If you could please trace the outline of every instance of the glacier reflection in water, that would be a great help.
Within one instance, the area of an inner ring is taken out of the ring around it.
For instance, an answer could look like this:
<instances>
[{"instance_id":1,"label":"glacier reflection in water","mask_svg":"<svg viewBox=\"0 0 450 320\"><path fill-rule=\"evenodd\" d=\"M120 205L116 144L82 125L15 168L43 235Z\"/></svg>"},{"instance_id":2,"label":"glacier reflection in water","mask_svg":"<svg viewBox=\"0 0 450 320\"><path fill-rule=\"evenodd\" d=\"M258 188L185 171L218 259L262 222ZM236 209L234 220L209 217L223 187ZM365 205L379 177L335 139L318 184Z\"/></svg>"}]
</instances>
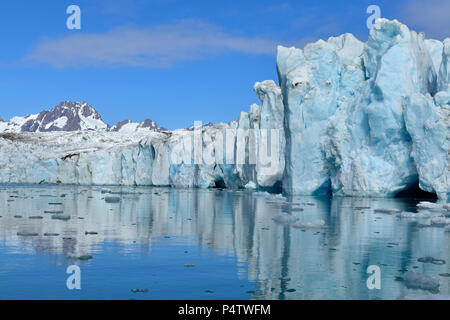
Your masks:
<instances>
[{"instance_id":1,"label":"glacier reflection in water","mask_svg":"<svg viewBox=\"0 0 450 320\"><path fill-rule=\"evenodd\" d=\"M73 186L1 186L0 191L0 299L394 299L408 295L432 294L424 291L410 289L395 278L408 270L440 278L440 295L449 295L448 263L439 265L417 262L420 257L431 256L449 261L449 233L438 227L420 228L417 223L391 215L374 212L376 208L395 208L404 211L413 211L416 203L410 200L390 199L297 197L286 201L262 194L243 191L153 188L87 187ZM303 224L321 219L325 221L325 228L294 228L292 224L281 224L272 220L282 212L295 215ZM66 268L74 264L80 266L82 273L82 289L70 291L66 286ZM381 268L381 290L368 290L366 283L368 276L366 270L372 264ZM74 260L67 257L93 256L90 260ZM132 289L145 289L149 291L132 293ZM114 197L120 198L120 202L114 203Z\"/></svg>"}]
</instances>

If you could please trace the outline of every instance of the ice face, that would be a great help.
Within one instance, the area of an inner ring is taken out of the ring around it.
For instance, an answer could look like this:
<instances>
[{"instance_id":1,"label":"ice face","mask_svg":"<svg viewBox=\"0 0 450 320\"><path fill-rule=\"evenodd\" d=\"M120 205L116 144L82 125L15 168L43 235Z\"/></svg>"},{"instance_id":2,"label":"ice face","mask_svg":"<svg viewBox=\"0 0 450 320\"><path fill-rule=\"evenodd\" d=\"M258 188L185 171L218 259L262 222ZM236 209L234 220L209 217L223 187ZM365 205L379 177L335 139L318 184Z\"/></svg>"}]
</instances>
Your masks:
<instances>
[{"instance_id":1,"label":"ice face","mask_svg":"<svg viewBox=\"0 0 450 320\"><path fill-rule=\"evenodd\" d=\"M377 23L364 47L362 64L365 68L365 79L356 90L356 98L350 103L340 108L330 120L324 146L330 169L333 193L352 196L392 196L419 181L423 190L434 192L439 192L441 196L446 192L440 183L440 191L429 187L430 181L438 178L445 181L447 166L446 151L441 150L439 154L431 153L432 149L447 148L444 143L438 148L432 147L426 152L427 139L434 144L445 142L446 128L444 119L435 127L429 119L429 128L423 124L432 114L437 112L431 96L436 94L438 78L436 72L435 64L439 62L437 51L441 46L435 42L425 42L422 34L417 34L398 22L381 19ZM436 162L443 161L435 166L428 162L433 157ZM424 167L435 169L431 176ZM440 116L435 115L433 119L437 120ZM429 178L422 177L425 173ZM431 46L432 52L427 51Z\"/></svg>"},{"instance_id":2,"label":"ice face","mask_svg":"<svg viewBox=\"0 0 450 320\"><path fill-rule=\"evenodd\" d=\"M293 195L308 195L377 196L390 197L419 183L420 189L435 193L442 199L449 198L450 112L450 39L441 41L427 39L396 20L377 19L366 44L349 34L318 41L302 49L279 47L277 57L279 85L272 81L257 82L253 88L261 103L240 114L238 120L227 124L221 123L210 126L194 125L192 129L158 132L94 132L17 134L0 136L0 183L42 183L142 185L207 188L241 188L277 191Z\"/></svg>"},{"instance_id":3,"label":"ice face","mask_svg":"<svg viewBox=\"0 0 450 320\"><path fill-rule=\"evenodd\" d=\"M450 38L446 38L443 43L443 47L442 60L441 65L439 69L439 90L442 91L449 91L450 77Z\"/></svg>"},{"instance_id":4,"label":"ice face","mask_svg":"<svg viewBox=\"0 0 450 320\"><path fill-rule=\"evenodd\" d=\"M285 190L295 194L313 194L321 191L329 179L334 194L353 196L392 196L419 181L423 190L437 193L439 197L446 198L448 194L449 169L448 164L448 106L449 102L448 75L449 38L442 43L436 40L425 40L423 34L418 34L399 22L379 18L370 34L368 42L363 44L347 35L306 46L304 50L279 48L278 65L286 111L287 139ZM325 83L331 87L327 92L322 84L323 74L331 79ZM319 61L316 65L310 57Z\"/></svg>"},{"instance_id":5,"label":"ice face","mask_svg":"<svg viewBox=\"0 0 450 320\"><path fill-rule=\"evenodd\" d=\"M303 50L291 48L278 47L278 53L277 64L283 96L285 109L286 139L286 169L283 187L286 192L296 194L311 194L326 193L329 188L330 180L329 172L321 145L321 140L325 136L330 117L335 114L340 104L345 104L355 87L365 79L359 57L362 52L363 44L351 35L346 34L338 38L330 38L328 42L322 41L307 45Z\"/></svg>"},{"instance_id":6,"label":"ice face","mask_svg":"<svg viewBox=\"0 0 450 320\"><path fill-rule=\"evenodd\" d=\"M408 131L412 139L412 156L418 171L420 182L420 186L423 190L436 193L441 198L447 199L449 195L449 191L448 181L450 181L449 154L450 146L450 105L436 106L430 96L425 96L418 94L412 94L409 100L408 107L405 111L405 120Z\"/></svg>"},{"instance_id":7,"label":"ice face","mask_svg":"<svg viewBox=\"0 0 450 320\"><path fill-rule=\"evenodd\" d=\"M402 118L404 103L404 97L413 92L419 91L426 85L422 84L421 71L417 69L415 58L417 37L412 37L407 27L395 22L377 23L363 49L361 62L365 69L365 79L356 90L356 98L338 110L337 115L330 120L325 148L330 166L333 192L340 195L377 196L391 196L416 181L416 173L410 154L411 143Z\"/></svg>"},{"instance_id":8,"label":"ice face","mask_svg":"<svg viewBox=\"0 0 450 320\"><path fill-rule=\"evenodd\" d=\"M276 85L273 81L265 81L260 83L256 83L254 87L255 91L262 103L256 120L254 125L256 135L258 136L257 151L256 174L257 184L262 187L272 187L282 180L285 167L285 146L284 115L284 108L282 95L280 87ZM268 154L274 156L269 158Z\"/></svg>"}]
</instances>

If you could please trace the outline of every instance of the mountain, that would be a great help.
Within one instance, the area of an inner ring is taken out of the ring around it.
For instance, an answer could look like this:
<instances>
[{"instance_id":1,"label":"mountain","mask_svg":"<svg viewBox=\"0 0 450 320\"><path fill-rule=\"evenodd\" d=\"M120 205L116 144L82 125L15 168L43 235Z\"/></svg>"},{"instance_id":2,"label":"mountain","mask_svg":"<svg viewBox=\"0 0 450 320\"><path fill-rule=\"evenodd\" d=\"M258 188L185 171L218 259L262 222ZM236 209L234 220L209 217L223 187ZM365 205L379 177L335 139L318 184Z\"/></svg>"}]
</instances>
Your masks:
<instances>
[{"instance_id":1,"label":"mountain","mask_svg":"<svg viewBox=\"0 0 450 320\"><path fill-rule=\"evenodd\" d=\"M24 117L12 117L7 123L0 127L0 131L5 132L41 132L64 131L95 130L106 130L108 126L107 125L95 109L87 103L83 102L70 102L66 101L59 104L51 110L46 110L42 111L38 114L31 114Z\"/></svg>"},{"instance_id":2,"label":"mountain","mask_svg":"<svg viewBox=\"0 0 450 320\"><path fill-rule=\"evenodd\" d=\"M210 128L214 126L214 124L210 122L203 124L200 126L190 126L192 127L181 129L184 130L191 131L203 129Z\"/></svg>"},{"instance_id":3,"label":"mountain","mask_svg":"<svg viewBox=\"0 0 450 320\"><path fill-rule=\"evenodd\" d=\"M158 124L150 119L147 119L142 122L133 122L130 120L123 120L125 121L118 122L110 128L109 127L109 131L114 132L133 132L145 130L150 131L168 131L165 128L158 126Z\"/></svg>"},{"instance_id":4,"label":"mountain","mask_svg":"<svg viewBox=\"0 0 450 320\"><path fill-rule=\"evenodd\" d=\"M130 120L119 122L112 127L109 126L105 123L100 115L92 106L85 102L75 102L63 101L51 110L46 110L42 111L38 114L31 114L24 117L14 117L5 123L0 117L0 132L8 133L31 132L46 132L63 131L67 132L74 131L99 131L130 132L146 130L151 131L162 131L167 129L158 126L157 123L149 119L142 122L135 123Z\"/></svg>"}]
</instances>

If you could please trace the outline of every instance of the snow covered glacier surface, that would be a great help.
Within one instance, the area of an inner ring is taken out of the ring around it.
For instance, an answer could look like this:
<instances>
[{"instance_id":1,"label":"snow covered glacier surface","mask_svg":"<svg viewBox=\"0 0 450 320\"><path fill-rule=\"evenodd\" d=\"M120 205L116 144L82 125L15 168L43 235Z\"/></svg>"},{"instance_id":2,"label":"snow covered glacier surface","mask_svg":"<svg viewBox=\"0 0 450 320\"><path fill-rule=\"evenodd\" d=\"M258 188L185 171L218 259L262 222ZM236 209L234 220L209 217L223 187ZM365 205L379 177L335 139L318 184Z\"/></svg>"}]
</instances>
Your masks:
<instances>
[{"instance_id":1,"label":"snow covered glacier surface","mask_svg":"<svg viewBox=\"0 0 450 320\"><path fill-rule=\"evenodd\" d=\"M450 197L450 170L449 166L450 146L450 38L443 41L430 40L394 20L378 19L365 44L349 34L310 44L303 49L279 47L277 59L279 86L272 81L257 82L254 89L262 104L251 106L249 112L242 112L236 121L188 130L121 133L110 132L34 133L9 134L0 136L0 183L45 183L147 185L208 188L215 187L280 190L286 194L309 195L332 194L346 196L392 196L419 183L422 190L433 192L443 199Z\"/></svg>"},{"instance_id":2,"label":"snow covered glacier surface","mask_svg":"<svg viewBox=\"0 0 450 320\"><path fill-rule=\"evenodd\" d=\"M239 120L226 124L199 127L194 130L185 129L173 131L139 131L128 132L88 131L62 132L4 133L0 135L0 183L62 184L148 186L198 187L203 188L221 187L236 188L272 188L281 181L284 171L284 150L283 107L280 88L271 80L255 84L255 89L262 102L262 106L252 105L250 113L242 113Z\"/></svg>"}]
</instances>

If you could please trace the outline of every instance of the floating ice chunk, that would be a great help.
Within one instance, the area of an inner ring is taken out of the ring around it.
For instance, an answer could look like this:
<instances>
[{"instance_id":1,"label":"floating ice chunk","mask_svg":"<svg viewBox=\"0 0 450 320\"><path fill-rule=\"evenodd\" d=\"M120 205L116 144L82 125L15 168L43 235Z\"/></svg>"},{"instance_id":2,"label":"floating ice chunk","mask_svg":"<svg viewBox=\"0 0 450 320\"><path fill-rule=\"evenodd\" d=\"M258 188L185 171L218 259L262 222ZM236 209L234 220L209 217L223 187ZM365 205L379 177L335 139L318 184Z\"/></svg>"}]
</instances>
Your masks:
<instances>
[{"instance_id":1,"label":"floating ice chunk","mask_svg":"<svg viewBox=\"0 0 450 320\"><path fill-rule=\"evenodd\" d=\"M108 203L119 203L121 201L120 197L105 197L105 202Z\"/></svg>"},{"instance_id":2,"label":"floating ice chunk","mask_svg":"<svg viewBox=\"0 0 450 320\"><path fill-rule=\"evenodd\" d=\"M418 262L427 263L429 263L441 265L446 264L446 261L442 259L438 259L430 256L425 256L427 257L422 257L418 259Z\"/></svg>"},{"instance_id":3,"label":"floating ice chunk","mask_svg":"<svg viewBox=\"0 0 450 320\"><path fill-rule=\"evenodd\" d=\"M285 224L295 223L295 222L299 220L299 218L283 212L274 217L273 220L278 223Z\"/></svg>"},{"instance_id":4,"label":"floating ice chunk","mask_svg":"<svg viewBox=\"0 0 450 320\"><path fill-rule=\"evenodd\" d=\"M391 214L397 214L401 213L401 210L397 209L385 208L380 208L378 209L374 209L375 214L376 213Z\"/></svg>"},{"instance_id":5,"label":"floating ice chunk","mask_svg":"<svg viewBox=\"0 0 450 320\"><path fill-rule=\"evenodd\" d=\"M38 233L24 232L19 232L18 231L17 236L26 237L35 237L39 235Z\"/></svg>"},{"instance_id":6,"label":"floating ice chunk","mask_svg":"<svg viewBox=\"0 0 450 320\"><path fill-rule=\"evenodd\" d=\"M419 203L418 202L417 207L422 208L433 208L440 207L435 203L430 202L424 201Z\"/></svg>"},{"instance_id":7,"label":"floating ice chunk","mask_svg":"<svg viewBox=\"0 0 450 320\"><path fill-rule=\"evenodd\" d=\"M426 290L432 292L439 292L439 288L440 284L439 282L439 278L417 273L412 271L408 271L401 277L404 281L405 285L409 288L416 289L421 289Z\"/></svg>"},{"instance_id":8,"label":"floating ice chunk","mask_svg":"<svg viewBox=\"0 0 450 320\"><path fill-rule=\"evenodd\" d=\"M70 215L52 215L51 218L52 220L56 220L67 221L71 219Z\"/></svg>"},{"instance_id":9,"label":"floating ice chunk","mask_svg":"<svg viewBox=\"0 0 450 320\"><path fill-rule=\"evenodd\" d=\"M297 223L292 226L296 228L314 229L318 229L325 228L326 224L324 220L315 220L317 221L302 223Z\"/></svg>"},{"instance_id":10,"label":"floating ice chunk","mask_svg":"<svg viewBox=\"0 0 450 320\"><path fill-rule=\"evenodd\" d=\"M44 218L41 216L30 216L29 219L34 220L41 220Z\"/></svg>"},{"instance_id":11,"label":"floating ice chunk","mask_svg":"<svg viewBox=\"0 0 450 320\"><path fill-rule=\"evenodd\" d=\"M443 227L449 224L450 224L450 219L448 218L440 217L436 217L431 219L431 224L437 226L441 226Z\"/></svg>"},{"instance_id":12,"label":"floating ice chunk","mask_svg":"<svg viewBox=\"0 0 450 320\"><path fill-rule=\"evenodd\" d=\"M272 201L287 201L286 197L280 194L273 194L266 192L258 192L257 194L265 197L265 199Z\"/></svg>"},{"instance_id":13,"label":"floating ice chunk","mask_svg":"<svg viewBox=\"0 0 450 320\"><path fill-rule=\"evenodd\" d=\"M425 211L420 211L416 213L412 212L403 212L398 215L402 218L424 219L427 219L441 214L437 212L427 211L429 210L423 210Z\"/></svg>"},{"instance_id":14,"label":"floating ice chunk","mask_svg":"<svg viewBox=\"0 0 450 320\"><path fill-rule=\"evenodd\" d=\"M431 210L441 210L445 207L441 204L437 203L428 202L424 201L426 202L421 202L418 204L417 205L418 208L423 208Z\"/></svg>"},{"instance_id":15,"label":"floating ice chunk","mask_svg":"<svg viewBox=\"0 0 450 320\"><path fill-rule=\"evenodd\" d=\"M410 212L401 212L399 215L399 217L403 218L407 218L416 219L418 215L418 213Z\"/></svg>"},{"instance_id":16,"label":"floating ice chunk","mask_svg":"<svg viewBox=\"0 0 450 320\"><path fill-rule=\"evenodd\" d=\"M93 259L94 258L90 255L83 255L79 256L69 256L68 259L75 260L85 261Z\"/></svg>"},{"instance_id":17,"label":"floating ice chunk","mask_svg":"<svg viewBox=\"0 0 450 320\"><path fill-rule=\"evenodd\" d=\"M428 214L432 217L440 217L444 216L445 211L439 210L427 209L429 210L419 210L419 213L423 213Z\"/></svg>"},{"instance_id":18,"label":"floating ice chunk","mask_svg":"<svg viewBox=\"0 0 450 320\"><path fill-rule=\"evenodd\" d=\"M46 214L52 214L56 215L59 214L63 214L64 212L65 211L57 210L47 210L43 212Z\"/></svg>"},{"instance_id":19,"label":"floating ice chunk","mask_svg":"<svg viewBox=\"0 0 450 320\"><path fill-rule=\"evenodd\" d=\"M252 181L251 181L245 185L245 189L250 189L252 190L257 189L257 188L256 184Z\"/></svg>"},{"instance_id":20,"label":"floating ice chunk","mask_svg":"<svg viewBox=\"0 0 450 320\"><path fill-rule=\"evenodd\" d=\"M400 298L398 299L403 300L450 300L450 296L449 295L429 294L425 295L419 294L410 294Z\"/></svg>"},{"instance_id":21,"label":"floating ice chunk","mask_svg":"<svg viewBox=\"0 0 450 320\"><path fill-rule=\"evenodd\" d=\"M282 196L284 195L279 194L275 194L274 196L273 194L273 198L279 200L286 201L286 197Z\"/></svg>"}]
</instances>

